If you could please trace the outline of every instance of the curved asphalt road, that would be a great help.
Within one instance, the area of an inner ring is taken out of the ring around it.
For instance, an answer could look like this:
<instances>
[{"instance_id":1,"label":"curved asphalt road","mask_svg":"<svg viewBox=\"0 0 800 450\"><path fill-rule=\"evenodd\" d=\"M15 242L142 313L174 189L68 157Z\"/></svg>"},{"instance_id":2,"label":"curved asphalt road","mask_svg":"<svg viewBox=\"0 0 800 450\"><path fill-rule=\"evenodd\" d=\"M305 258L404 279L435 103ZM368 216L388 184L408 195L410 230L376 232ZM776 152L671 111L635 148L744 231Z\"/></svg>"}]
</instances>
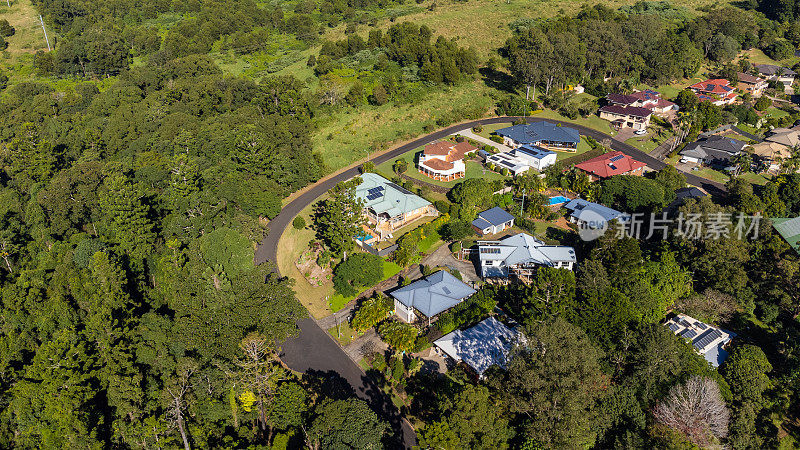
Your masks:
<instances>
[{"instance_id":1,"label":"curved asphalt road","mask_svg":"<svg viewBox=\"0 0 800 450\"><path fill-rule=\"evenodd\" d=\"M320 374L335 378L341 377L349 383L354 394L370 403L375 411L391 422L398 447L410 448L416 444L416 435L390 400L373 382L344 352L334 340L310 318L298 322L300 332L298 336L283 343L281 358L290 368L299 372ZM277 265L278 241L286 228L297 214L338 183L359 175L359 167L344 170L325 180L319 182L285 206L269 224L270 230L256 251L255 256L257 265L270 260ZM519 118L503 116L454 125L427 135L370 159L376 165L396 158L407 152L465 129L480 125L512 122ZM656 171L664 168L667 164L625 143L612 140L611 148L620 151L646 164ZM690 184L701 187L713 195L725 195L725 186L683 171ZM611 139L611 136L590 128L566 122L529 117L528 123L545 121L562 124L579 130L581 134L590 136L599 141Z\"/></svg>"}]
</instances>

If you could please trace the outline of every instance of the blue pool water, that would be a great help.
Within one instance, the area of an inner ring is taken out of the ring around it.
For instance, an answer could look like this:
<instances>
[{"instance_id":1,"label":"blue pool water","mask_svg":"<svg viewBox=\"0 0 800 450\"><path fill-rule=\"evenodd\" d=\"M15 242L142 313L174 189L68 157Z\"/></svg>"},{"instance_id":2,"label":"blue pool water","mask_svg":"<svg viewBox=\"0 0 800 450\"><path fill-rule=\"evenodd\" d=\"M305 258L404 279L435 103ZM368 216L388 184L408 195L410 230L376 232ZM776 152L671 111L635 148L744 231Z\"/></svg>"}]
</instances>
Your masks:
<instances>
[{"instance_id":1,"label":"blue pool water","mask_svg":"<svg viewBox=\"0 0 800 450\"><path fill-rule=\"evenodd\" d=\"M368 234L364 233L360 234L361 235L356 236L356 239L363 242L364 241L369 240L372 236Z\"/></svg>"},{"instance_id":2,"label":"blue pool water","mask_svg":"<svg viewBox=\"0 0 800 450\"><path fill-rule=\"evenodd\" d=\"M556 205L568 202L570 200L569 199L563 196L554 196L549 199L549 205Z\"/></svg>"}]
</instances>

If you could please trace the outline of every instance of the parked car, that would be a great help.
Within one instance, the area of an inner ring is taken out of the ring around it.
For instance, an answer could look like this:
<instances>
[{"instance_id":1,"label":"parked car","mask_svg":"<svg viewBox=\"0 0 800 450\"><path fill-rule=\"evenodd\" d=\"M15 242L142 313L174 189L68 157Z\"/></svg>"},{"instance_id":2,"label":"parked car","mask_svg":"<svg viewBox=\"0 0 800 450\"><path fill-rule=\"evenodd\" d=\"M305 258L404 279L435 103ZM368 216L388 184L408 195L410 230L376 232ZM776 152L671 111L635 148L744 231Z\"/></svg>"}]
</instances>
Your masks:
<instances>
[{"instance_id":1,"label":"parked car","mask_svg":"<svg viewBox=\"0 0 800 450\"><path fill-rule=\"evenodd\" d=\"M648 132L647 131L646 129L640 129L642 130L638 130L634 131L634 134L637 135L644 135Z\"/></svg>"}]
</instances>

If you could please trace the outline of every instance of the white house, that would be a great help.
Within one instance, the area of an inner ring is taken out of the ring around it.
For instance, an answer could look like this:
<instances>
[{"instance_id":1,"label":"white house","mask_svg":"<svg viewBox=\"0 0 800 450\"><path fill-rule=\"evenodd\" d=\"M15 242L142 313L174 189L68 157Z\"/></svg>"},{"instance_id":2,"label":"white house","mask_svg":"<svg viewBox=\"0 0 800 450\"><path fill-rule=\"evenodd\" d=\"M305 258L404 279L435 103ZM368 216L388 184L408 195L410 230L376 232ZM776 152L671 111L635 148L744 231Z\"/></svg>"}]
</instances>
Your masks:
<instances>
[{"instance_id":1,"label":"white house","mask_svg":"<svg viewBox=\"0 0 800 450\"><path fill-rule=\"evenodd\" d=\"M443 353L456 362L463 363L469 367L477 374L479 378L483 378L484 372L494 365L505 369L511 355L511 351L516 344L522 344L526 341L524 335L516 329L509 328L493 317L491 317L466 330L456 330L435 341L434 345L438 353Z\"/></svg>"},{"instance_id":2,"label":"white house","mask_svg":"<svg viewBox=\"0 0 800 450\"><path fill-rule=\"evenodd\" d=\"M510 151L498 153L491 155L486 158L487 163L491 163L500 168L507 168L511 174L515 176L526 171L531 168L541 171L555 164L557 160L557 153L532 144L524 144Z\"/></svg>"},{"instance_id":3,"label":"white house","mask_svg":"<svg viewBox=\"0 0 800 450\"><path fill-rule=\"evenodd\" d=\"M514 221L514 217L506 211L498 207L494 207L490 209L479 213L477 218L472 223L473 229L482 236L496 234L501 232L509 228L513 227Z\"/></svg>"},{"instance_id":4,"label":"white house","mask_svg":"<svg viewBox=\"0 0 800 450\"><path fill-rule=\"evenodd\" d=\"M525 233L520 233L495 241L478 241L479 258L482 278L506 278L512 275L522 279L533 274L536 268L540 266L572 270L576 261L576 255L573 247L549 245Z\"/></svg>"}]
</instances>

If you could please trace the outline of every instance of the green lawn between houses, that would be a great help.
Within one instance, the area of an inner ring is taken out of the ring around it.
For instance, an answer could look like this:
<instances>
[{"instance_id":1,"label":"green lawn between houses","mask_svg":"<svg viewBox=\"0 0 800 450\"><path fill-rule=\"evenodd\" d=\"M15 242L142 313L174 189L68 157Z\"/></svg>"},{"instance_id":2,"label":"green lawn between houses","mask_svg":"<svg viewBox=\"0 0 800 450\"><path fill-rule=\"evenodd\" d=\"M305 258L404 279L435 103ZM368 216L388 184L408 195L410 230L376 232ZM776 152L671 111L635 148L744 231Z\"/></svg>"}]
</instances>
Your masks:
<instances>
[{"instance_id":1,"label":"green lawn between houses","mask_svg":"<svg viewBox=\"0 0 800 450\"><path fill-rule=\"evenodd\" d=\"M466 164L466 178L459 179L447 182L443 181L435 180L423 174L418 171L416 162L418 153L422 151L424 147L420 147L402 155L396 159L385 162L376 167L381 172L389 175L394 173L392 167L395 161L399 159L405 160L408 164L408 168L404 175L415 180L447 188L452 188L457 184L469 178L483 178L489 181L505 178L502 174L496 173L484 168L482 164L474 161L468 161Z\"/></svg>"}]
</instances>

